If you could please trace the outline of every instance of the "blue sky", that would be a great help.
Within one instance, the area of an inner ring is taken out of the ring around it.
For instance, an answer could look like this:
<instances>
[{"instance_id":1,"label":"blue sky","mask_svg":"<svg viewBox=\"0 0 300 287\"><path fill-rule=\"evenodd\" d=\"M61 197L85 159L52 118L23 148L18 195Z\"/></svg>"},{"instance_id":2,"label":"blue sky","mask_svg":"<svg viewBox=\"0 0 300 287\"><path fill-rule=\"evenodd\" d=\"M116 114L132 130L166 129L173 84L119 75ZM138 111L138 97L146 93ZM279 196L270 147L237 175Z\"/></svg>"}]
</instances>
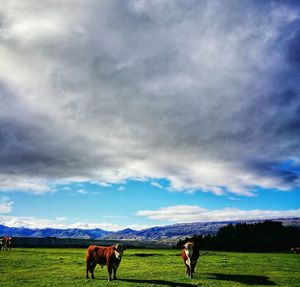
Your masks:
<instances>
[{"instance_id":1,"label":"blue sky","mask_svg":"<svg viewBox=\"0 0 300 287\"><path fill-rule=\"evenodd\" d=\"M9 215L2 216L3 220L7 220L12 225L17 226L40 227L52 227L63 228L70 227L91 228L98 227L111 230L118 230L129 227L135 229L142 229L150 226L165 225L181 222L208 221L234 220L242 218L246 219L284 217L297 215L299 204L297 190L287 192L283 194L277 190L267 190L259 189L256 196L250 197L231 195L227 193L217 196L210 192L194 191L184 192L168 191L169 184L168 180L142 181L130 180L122 184L113 184L109 186L103 186L93 183L80 183L64 185L52 192L41 195L35 195L28 193L15 192L10 194L9 202L13 202L13 207ZM159 215L159 211L169 207L175 207L170 211L163 211L164 217L157 220L148 215L138 214L147 211L152 211L155 215ZM237 210L244 213L234 217ZM261 214L266 210L270 210L269 214ZM195 207L206 209L199 212ZM248 215L247 211L256 211ZM183 216L178 216L179 212L183 212ZM229 209L229 212L224 212L224 209ZM291 215L286 211L292 210Z\"/></svg>"},{"instance_id":2,"label":"blue sky","mask_svg":"<svg viewBox=\"0 0 300 287\"><path fill-rule=\"evenodd\" d=\"M186 0L76 1L31 0L24 2L11 0L0 7L0 223L8 226L101 228L111 230L126 228L141 229L150 226L186 222L288 217L300 217L300 131L300 6L293 1L205 1Z\"/></svg>"}]
</instances>

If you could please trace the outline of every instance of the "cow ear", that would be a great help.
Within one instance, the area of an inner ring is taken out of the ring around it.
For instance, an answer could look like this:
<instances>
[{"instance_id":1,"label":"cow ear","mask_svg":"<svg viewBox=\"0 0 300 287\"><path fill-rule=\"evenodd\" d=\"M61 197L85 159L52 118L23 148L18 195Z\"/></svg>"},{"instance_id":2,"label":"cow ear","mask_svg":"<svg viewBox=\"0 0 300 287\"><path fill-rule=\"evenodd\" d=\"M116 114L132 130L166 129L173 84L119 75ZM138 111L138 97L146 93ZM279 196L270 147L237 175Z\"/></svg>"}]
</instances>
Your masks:
<instances>
[{"instance_id":1,"label":"cow ear","mask_svg":"<svg viewBox=\"0 0 300 287\"><path fill-rule=\"evenodd\" d=\"M186 249L186 247L187 246L183 245L182 244L181 249Z\"/></svg>"},{"instance_id":2,"label":"cow ear","mask_svg":"<svg viewBox=\"0 0 300 287\"><path fill-rule=\"evenodd\" d=\"M113 250L117 250L115 246L113 246Z\"/></svg>"}]
</instances>

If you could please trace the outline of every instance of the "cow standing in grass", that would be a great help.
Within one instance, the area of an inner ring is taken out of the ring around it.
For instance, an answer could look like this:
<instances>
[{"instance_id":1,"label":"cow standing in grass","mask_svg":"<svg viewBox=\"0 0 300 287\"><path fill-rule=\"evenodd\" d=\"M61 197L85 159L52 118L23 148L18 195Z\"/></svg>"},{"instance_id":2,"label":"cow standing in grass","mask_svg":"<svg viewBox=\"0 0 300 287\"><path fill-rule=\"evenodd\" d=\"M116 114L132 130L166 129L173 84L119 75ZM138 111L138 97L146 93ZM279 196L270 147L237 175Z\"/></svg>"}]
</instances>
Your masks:
<instances>
[{"instance_id":1,"label":"cow standing in grass","mask_svg":"<svg viewBox=\"0 0 300 287\"><path fill-rule=\"evenodd\" d=\"M12 238L7 236L4 236L1 241L1 243L3 250L11 250L12 242Z\"/></svg>"},{"instance_id":2,"label":"cow standing in grass","mask_svg":"<svg viewBox=\"0 0 300 287\"><path fill-rule=\"evenodd\" d=\"M108 276L108 280L111 281L112 279L112 271L113 273L113 279L115 280L117 279L116 274L118 268L122 258L124 249L121 244L117 244L109 247L91 245L87 250L86 255L86 278L90 278L88 274L90 272L93 279L94 279L94 270L97 264L101 265L102 269L105 264L107 266Z\"/></svg>"},{"instance_id":3,"label":"cow standing in grass","mask_svg":"<svg viewBox=\"0 0 300 287\"><path fill-rule=\"evenodd\" d=\"M300 247L293 247L291 250L291 252L296 253L294 254L299 254L300 252Z\"/></svg>"},{"instance_id":4,"label":"cow standing in grass","mask_svg":"<svg viewBox=\"0 0 300 287\"><path fill-rule=\"evenodd\" d=\"M186 267L186 271L185 273L189 278L193 278L193 275L196 264L198 259L200 255L199 250L197 243L191 242L190 241L188 242L182 246L182 251L181 256L184 262Z\"/></svg>"}]
</instances>

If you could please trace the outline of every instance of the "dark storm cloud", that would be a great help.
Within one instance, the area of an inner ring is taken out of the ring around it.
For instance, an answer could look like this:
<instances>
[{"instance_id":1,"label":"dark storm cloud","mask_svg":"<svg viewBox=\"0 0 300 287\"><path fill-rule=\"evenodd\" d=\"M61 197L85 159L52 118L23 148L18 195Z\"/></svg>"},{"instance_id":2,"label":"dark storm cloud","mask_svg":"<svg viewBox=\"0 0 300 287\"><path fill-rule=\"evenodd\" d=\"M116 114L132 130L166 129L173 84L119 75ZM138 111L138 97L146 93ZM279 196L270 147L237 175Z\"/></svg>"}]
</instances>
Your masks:
<instances>
[{"instance_id":1,"label":"dark storm cloud","mask_svg":"<svg viewBox=\"0 0 300 287\"><path fill-rule=\"evenodd\" d=\"M287 52L287 58L291 65L296 65L294 66L299 67L300 63L300 33L299 22L298 24L295 28L295 31L291 33L291 39L288 43Z\"/></svg>"},{"instance_id":2,"label":"dark storm cloud","mask_svg":"<svg viewBox=\"0 0 300 287\"><path fill-rule=\"evenodd\" d=\"M272 1L226 1L150 1L90 1L65 2L55 6L52 1L19 3L13 0L1 8L0 13L3 17L0 39L1 97L3 105L0 110L1 154L0 170L2 175L16 174L57 182L64 180L99 180L111 182L140 177L168 178L173 189L197 189L210 190L218 194L224 192L223 186L233 193L249 195L252 186L283 189L298 187L299 181L295 172L290 170L280 171L273 169L273 162L279 163L291 159L299 163L299 122L300 96L298 60L300 22L300 8L288 2Z\"/></svg>"},{"instance_id":3,"label":"dark storm cloud","mask_svg":"<svg viewBox=\"0 0 300 287\"><path fill-rule=\"evenodd\" d=\"M109 168L114 159L107 161L106 156L92 157L81 147L84 146L88 149L92 145L84 137L77 135L71 130L57 125L53 120L51 114L42 114L40 111L31 109L23 99L19 98L2 84L0 86L0 100L5 107L1 110L0 125L0 173L5 176L14 175L27 176L55 179L59 178L80 177L90 176L96 162L100 161ZM104 154L109 155L107 148ZM81 169L84 165L84 170Z\"/></svg>"}]
</instances>

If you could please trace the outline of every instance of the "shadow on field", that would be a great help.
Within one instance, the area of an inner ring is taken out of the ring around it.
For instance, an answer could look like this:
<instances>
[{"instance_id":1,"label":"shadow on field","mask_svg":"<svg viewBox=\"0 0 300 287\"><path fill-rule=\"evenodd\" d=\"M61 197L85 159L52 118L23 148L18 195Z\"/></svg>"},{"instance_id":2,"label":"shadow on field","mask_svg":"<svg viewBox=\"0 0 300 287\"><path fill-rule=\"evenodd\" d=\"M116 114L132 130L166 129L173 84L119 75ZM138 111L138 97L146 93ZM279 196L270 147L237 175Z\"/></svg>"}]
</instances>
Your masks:
<instances>
[{"instance_id":1,"label":"shadow on field","mask_svg":"<svg viewBox=\"0 0 300 287\"><path fill-rule=\"evenodd\" d=\"M269 280L268 277L264 276L250 275L241 275L227 274L211 273L207 274L210 275L212 280L213 279L227 281L233 281L249 285L278 285L274 282Z\"/></svg>"},{"instance_id":2,"label":"shadow on field","mask_svg":"<svg viewBox=\"0 0 300 287\"><path fill-rule=\"evenodd\" d=\"M140 257L147 257L156 256L159 254L145 253L137 253L132 255Z\"/></svg>"},{"instance_id":3,"label":"shadow on field","mask_svg":"<svg viewBox=\"0 0 300 287\"><path fill-rule=\"evenodd\" d=\"M132 283L139 283L150 284L154 284L166 286L175 287L195 287L195 285L194 284L182 283L173 282L169 281L161 280L151 280L133 279L120 279L117 281L122 281Z\"/></svg>"}]
</instances>

